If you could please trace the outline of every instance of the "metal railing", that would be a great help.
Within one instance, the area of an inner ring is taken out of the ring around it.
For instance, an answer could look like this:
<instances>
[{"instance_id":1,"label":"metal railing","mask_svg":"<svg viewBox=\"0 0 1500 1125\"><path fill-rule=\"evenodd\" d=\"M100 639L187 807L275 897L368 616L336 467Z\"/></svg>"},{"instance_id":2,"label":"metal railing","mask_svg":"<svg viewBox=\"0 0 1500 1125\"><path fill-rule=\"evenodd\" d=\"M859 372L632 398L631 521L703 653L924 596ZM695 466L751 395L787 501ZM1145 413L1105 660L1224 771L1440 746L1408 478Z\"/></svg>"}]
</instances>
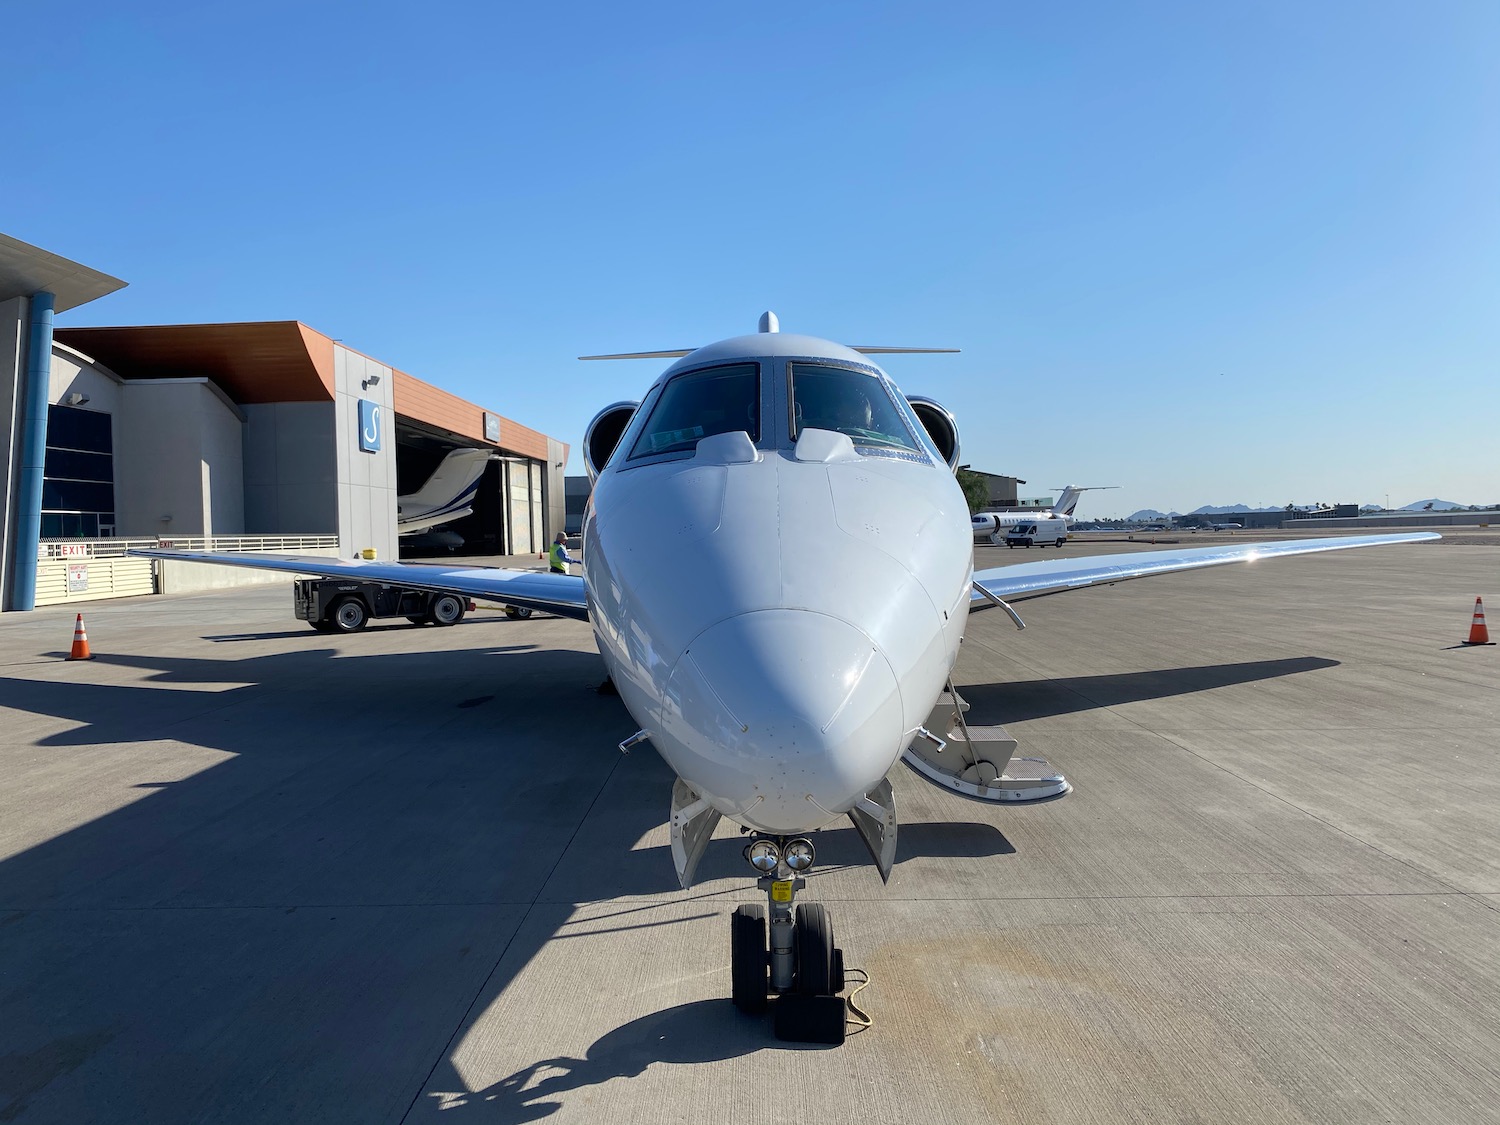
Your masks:
<instances>
[{"instance_id":1,"label":"metal railing","mask_svg":"<svg viewBox=\"0 0 1500 1125\"><path fill-rule=\"evenodd\" d=\"M284 535L276 536L161 537L158 541L159 547L183 550L202 550L220 552L282 552L314 549L337 548L339 538L335 535Z\"/></svg>"},{"instance_id":2,"label":"metal railing","mask_svg":"<svg viewBox=\"0 0 1500 1125\"><path fill-rule=\"evenodd\" d=\"M234 536L78 539L46 539L39 544L38 561L49 559L88 559L122 557L133 548L158 548L199 551L230 552L293 552L338 547L338 538L334 535L284 535L280 536Z\"/></svg>"},{"instance_id":3,"label":"metal railing","mask_svg":"<svg viewBox=\"0 0 1500 1125\"><path fill-rule=\"evenodd\" d=\"M159 545L156 538L110 538L100 539L44 539L39 542L38 560L59 559L85 559L123 557L131 548L153 548Z\"/></svg>"}]
</instances>

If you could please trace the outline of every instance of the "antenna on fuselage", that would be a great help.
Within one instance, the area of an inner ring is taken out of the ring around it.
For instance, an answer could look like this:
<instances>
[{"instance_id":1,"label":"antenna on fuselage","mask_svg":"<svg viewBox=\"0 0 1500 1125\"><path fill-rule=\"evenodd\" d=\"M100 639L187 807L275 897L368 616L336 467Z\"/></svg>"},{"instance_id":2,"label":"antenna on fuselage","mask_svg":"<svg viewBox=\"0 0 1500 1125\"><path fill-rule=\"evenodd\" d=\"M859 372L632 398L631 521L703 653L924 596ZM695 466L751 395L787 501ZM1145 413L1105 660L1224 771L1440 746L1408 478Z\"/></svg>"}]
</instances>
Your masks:
<instances>
[{"instance_id":1,"label":"antenna on fuselage","mask_svg":"<svg viewBox=\"0 0 1500 1125\"><path fill-rule=\"evenodd\" d=\"M769 310L761 314L757 330L761 333L779 333L779 321L775 313Z\"/></svg>"}]
</instances>

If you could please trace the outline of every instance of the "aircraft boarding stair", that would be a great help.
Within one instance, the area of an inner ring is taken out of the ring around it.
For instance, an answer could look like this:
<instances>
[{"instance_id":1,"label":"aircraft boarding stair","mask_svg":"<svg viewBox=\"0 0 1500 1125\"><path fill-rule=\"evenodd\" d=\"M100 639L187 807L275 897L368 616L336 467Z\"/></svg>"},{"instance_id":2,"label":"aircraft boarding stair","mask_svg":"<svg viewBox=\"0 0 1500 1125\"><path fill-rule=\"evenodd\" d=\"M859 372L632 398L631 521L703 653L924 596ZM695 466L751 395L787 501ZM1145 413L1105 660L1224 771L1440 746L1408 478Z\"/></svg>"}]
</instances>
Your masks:
<instances>
[{"instance_id":1,"label":"aircraft boarding stair","mask_svg":"<svg viewBox=\"0 0 1500 1125\"><path fill-rule=\"evenodd\" d=\"M939 696L926 725L902 756L907 765L936 786L970 798L990 802L1023 802L1058 796L1071 791L1071 784L1044 758L1016 756L1018 743L999 725L976 726L968 724L964 716L970 706L951 685Z\"/></svg>"}]
</instances>

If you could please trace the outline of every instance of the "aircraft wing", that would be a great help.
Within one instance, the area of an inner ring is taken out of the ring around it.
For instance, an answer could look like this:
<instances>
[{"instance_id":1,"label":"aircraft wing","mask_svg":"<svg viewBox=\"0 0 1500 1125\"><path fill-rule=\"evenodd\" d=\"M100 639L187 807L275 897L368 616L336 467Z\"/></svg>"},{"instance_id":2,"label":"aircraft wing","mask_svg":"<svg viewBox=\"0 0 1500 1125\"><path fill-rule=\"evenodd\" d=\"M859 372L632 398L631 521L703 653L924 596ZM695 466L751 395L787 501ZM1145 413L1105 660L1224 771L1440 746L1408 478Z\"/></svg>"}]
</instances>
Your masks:
<instances>
[{"instance_id":1,"label":"aircraft wing","mask_svg":"<svg viewBox=\"0 0 1500 1125\"><path fill-rule=\"evenodd\" d=\"M975 571L970 607L992 604L992 600L1040 595L1168 573L1260 559L1391 544L1436 540L1442 536L1427 532L1236 543L1197 548L1099 555L1080 558L1059 558Z\"/></svg>"},{"instance_id":2,"label":"aircraft wing","mask_svg":"<svg viewBox=\"0 0 1500 1125\"><path fill-rule=\"evenodd\" d=\"M484 567L452 567L393 562L350 560L327 557L266 553L217 553L133 548L131 556L244 567L284 572L290 574L368 580L418 589L455 593L469 597L492 599L505 605L542 610L575 619L587 620L584 579L580 576Z\"/></svg>"}]
</instances>

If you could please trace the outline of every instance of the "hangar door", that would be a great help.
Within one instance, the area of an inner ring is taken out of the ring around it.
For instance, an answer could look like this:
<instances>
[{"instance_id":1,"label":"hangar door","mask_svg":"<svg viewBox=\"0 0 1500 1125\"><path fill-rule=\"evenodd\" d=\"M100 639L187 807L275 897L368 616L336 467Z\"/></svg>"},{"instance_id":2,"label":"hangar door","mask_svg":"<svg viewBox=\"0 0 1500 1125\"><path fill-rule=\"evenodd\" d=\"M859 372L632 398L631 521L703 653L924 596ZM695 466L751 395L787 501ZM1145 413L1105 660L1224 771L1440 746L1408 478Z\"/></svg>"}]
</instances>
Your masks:
<instances>
[{"instance_id":1,"label":"hangar door","mask_svg":"<svg viewBox=\"0 0 1500 1125\"><path fill-rule=\"evenodd\" d=\"M509 501L508 512L509 554L527 554L546 550L544 535L541 464L529 460L511 459L504 462L505 476L504 489Z\"/></svg>"}]
</instances>

